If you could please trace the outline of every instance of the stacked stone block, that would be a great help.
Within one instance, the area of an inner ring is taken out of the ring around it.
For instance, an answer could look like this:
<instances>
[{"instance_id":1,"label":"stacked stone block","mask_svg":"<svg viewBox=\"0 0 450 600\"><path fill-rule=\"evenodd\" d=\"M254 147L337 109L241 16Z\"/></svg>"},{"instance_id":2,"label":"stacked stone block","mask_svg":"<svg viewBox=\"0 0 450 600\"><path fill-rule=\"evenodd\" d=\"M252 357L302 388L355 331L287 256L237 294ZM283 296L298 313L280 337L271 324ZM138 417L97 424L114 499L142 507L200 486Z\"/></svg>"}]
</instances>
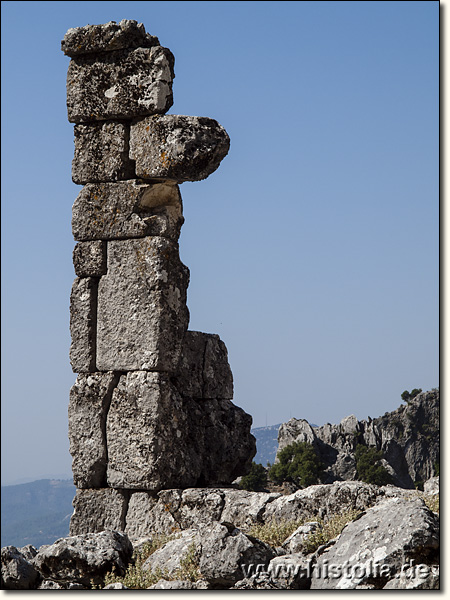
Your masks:
<instances>
[{"instance_id":1,"label":"stacked stone block","mask_svg":"<svg viewBox=\"0 0 450 600\"><path fill-rule=\"evenodd\" d=\"M157 38L146 33L142 24L127 20L68 30L61 47L71 59L67 80L68 119L75 124L75 151L72 167L72 181L83 186L73 206L72 229L76 242L73 259L76 276L70 298L71 366L78 376L69 396L69 434L74 480L78 489L70 533L102 530L110 526L123 530L129 505L134 506L133 494L143 494L150 498L163 489L231 484L236 477L247 472L256 450L250 431L251 417L232 403L233 383L226 347L217 335L188 331L189 315L186 301L190 270L180 261L178 239L184 221L179 183L204 179L216 170L229 149L229 137L214 119L165 114L173 102L174 57L168 49L161 46Z\"/></svg>"}]
</instances>

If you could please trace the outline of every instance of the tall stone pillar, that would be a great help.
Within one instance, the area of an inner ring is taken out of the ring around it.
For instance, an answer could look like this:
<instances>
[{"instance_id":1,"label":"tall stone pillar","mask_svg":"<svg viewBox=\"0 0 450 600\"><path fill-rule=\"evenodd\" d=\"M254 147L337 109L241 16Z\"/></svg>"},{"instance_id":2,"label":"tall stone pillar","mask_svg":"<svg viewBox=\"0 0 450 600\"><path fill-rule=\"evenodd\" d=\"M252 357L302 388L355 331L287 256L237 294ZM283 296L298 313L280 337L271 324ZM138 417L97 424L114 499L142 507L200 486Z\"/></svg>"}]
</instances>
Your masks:
<instances>
[{"instance_id":1,"label":"tall stone pillar","mask_svg":"<svg viewBox=\"0 0 450 600\"><path fill-rule=\"evenodd\" d=\"M165 489L227 485L248 470L256 450L254 437L250 434L251 417L232 403L233 383L226 347L217 335L188 331L189 314L186 301L190 270L180 261L178 239L184 221L179 183L204 179L216 170L229 149L229 136L214 119L166 114L173 102L174 57L136 21L122 21L68 30L62 43L62 51L71 58L67 79L68 120L74 123L75 151L72 167L72 181L83 186L73 206L72 229L76 243L73 256L76 277L70 297L71 365L78 377L69 395L69 434L74 480L78 489L71 525L72 534L124 528L133 494L146 492L148 499Z\"/></svg>"}]
</instances>

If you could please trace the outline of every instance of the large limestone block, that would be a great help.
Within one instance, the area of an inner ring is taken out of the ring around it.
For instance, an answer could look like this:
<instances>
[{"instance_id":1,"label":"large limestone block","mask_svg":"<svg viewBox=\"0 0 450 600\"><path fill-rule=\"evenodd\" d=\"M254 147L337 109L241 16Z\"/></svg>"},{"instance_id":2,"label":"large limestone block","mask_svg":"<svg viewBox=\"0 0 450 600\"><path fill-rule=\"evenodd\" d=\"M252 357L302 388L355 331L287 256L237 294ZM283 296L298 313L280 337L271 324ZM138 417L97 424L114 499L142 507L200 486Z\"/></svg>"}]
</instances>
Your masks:
<instances>
[{"instance_id":1,"label":"large limestone block","mask_svg":"<svg viewBox=\"0 0 450 600\"><path fill-rule=\"evenodd\" d=\"M78 277L100 277L106 273L106 242L100 241L91 241L81 242L76 245L73 252L73 261L75 272Z\"/></svg>"},{"instance_id":2,"label":"large limestone block","mask_svg":"<svg viewBox=\"0 0 450 600\"><path fill-rule=\"evenodd\" d=\"M106 486L106 467L107 461L106 434L106 417L114 387L118 384L119 375L112 373L80 374L70 392L70 399L68 412L69 418L69 430L70 452L73 458L72 467L75 485L79 488L93 488Z\"/></svg>"},{"instance_id":3,"label":"large limestone block","mask_svg":"<svg viewBox=\"0 0 450 600\"><path fill-rule=\"evenodd\" d=\"M103 488L101 489L78 489L75 497L73 501L74 511L71 518L70 525L70 536L99 532L106 530L125 531L125 519L128 501L128 494L126 490L121 490L110 488Z\"/></svg>"},{"instance_id":4,"label":"large limestone block","mask_svg":"<svg viewBox=\"0 0 450 600\"><path fill-rule=\"evenodd\" d=\"M230 144L230 139L224 128L214 119L203 117L172 115L148 117L135 122L131 125L130 144L130 157L136 161L136 175L145 179L159 178L175 180L180 183L186 181L198 181L206 178L217 169L223 158L227 155Z\"/></svg>"},{"instance_id":5,"label":"large limestone block","mask_svg":"<svg viewBox=\"0 0 450 600\"><path fill-rule=\"evenodd\" d=\"M144 371L134 371L121 376L119 383L114 391L107 419L106 433L108 453L107 482L110 487L146 490L155 490L212 485L229 484L240 475L248 471L253 457L256 452L255 439L250 433L251 417L227 400L196 400L182 399L166 374Z\"/></svg>"},{"instance_id":6,"label":"large limestone block","mask_svg":"<svg viewBox=\"0 0 450 600\"><path fill-rule=\"evenodd\" d=\"M143 24L136 21L123 19L118 24L114 21L99 25L89 25L82 27L72 28L67 31L61 43L61 50L68 56L73 57L88 54L93 54L112 51L127 48L147 47L158 46L159 44L158 38L147 33Z\"/></svg>"},{"instance_id":7,"label":"large limestone block","mask_svg":"<svg viewBox=\"0 0 450 600\"><path fill-rule=\"evenodd\" d=\"M70 350L70 360L73 371L77 373L90 372L95 372L96 336L97 300L98 279L90 277L76 278L72 287L70 299L70 330L72 340Z\"/></svg>"},{"instance_id":8,"label":"large limestone block","mask_svg":"<svg viewBox=\"0 0 450 600\"><path fill-rule=\"evenodd\" d=\"M148 538L156 534L171 534L179 530L179 525L172 514L170 506L162 502L158 502L158 496L153 492L131 491L128 506L126 517L126 525L125 532L133 543L148 540Z\"/></svg>"},{"instance_id":9,"label":"large limestone block","mask_svg":"<svg viewBox=\"0 0 450 600\"><path fill-rule=\"evenodd\" d=\"M79 583L86 586L102 584L104 578L107 573L114 571L119 575L124 575L133 552L133 547L127 536L123 533L116 531L104 531L100 533L90 533L82 535L72 536L58 539L53 544L41 547L33 563L45 578L64 583Z\"/></svg>"},{"instance_id":10,"label":"large limestone block","mask_svg":"<svg viewBox=\"0 0 450 600\"><path fill-rule=\"evenodd\" d=\"M202 399L233 399L233 378L230 366L228 362L228 353L225 345L218 335L192 331L187 331L184 340L182 352L174 382L178 390L183 397Z\"/></svg>"},{"instance_id":11,"label":"large limestone block","mask_svg":"<svg viewBox=\"0 0 450 600\"><path fill-rule=\"evenodd\" d=\"M192 482L192 458L193 448L188 442L188 416L183 409L182 400L165 374L142 371L134 371L122 376L114 393L108 414L106 432L108 452L107 480L109 486L130 489L144 489L155 490L179 486L185 487Z\"/></svg>"},{"instance_id":12,"label":"large limestone block","mask_svg":"<svg viewBox=\"0 0 450 600\"><path fill-rule=\"evenodd\" d=\"M108 122L76 125L74 129L75 141L75 147L74 158L72 162L72 178L75 184L83 184L91 182L108 182L134 178L134 164L128 157L129 145L129 126L121 122L107 121Z\"/></svg>"},{"instance_id":13,"label":"large limestone block","mask_svg":"<svg viewBox=\"0 0 450 600\"><path fill-rule=\"evenodd\" d=\"M325 553L320 556L313 572L311 589L356 589L358 585L371 584L380 589L411 560L419 559L429 564L436 564L439 553L439 523L438 516L431 512L419 498L393 497L382 501L368 510L361 518L348 524L344 529L335 544ZM333 564L333 571L329 568Z\"/></svg>"},{"instance_id":14,"label":"large limestone block","mask_svg":"<svg viewBox=\"0 0 450 600\"><path fill-rule=\"evenodd\" d=\"M75 201L72 212L72 229L75 240L104 240L134 238L149 236L161 236L177 241L179 237L181 227L184 221L182 213L182 203L179 188L176 184L169 182L150 184L143 184L136 180L130 180L122 182L110 183L88 184L84 186Z\"/></svg>"},{"instance_id":15,"label":"large limestone block","mask_svg":"<svg viewBox=\"0 0 450 600\"><path fill-rule=\"evenodd\" d=\"M67 105L69 122L77 123L111 119L131 119L135 117L165 113L172 106L173 100L172 90L174 58L169 49L159 46L147 48L124 49L101 54L76 57L71 60L67 76Z\"/></svg>"},{"instance_id":16,"label":"large limestone block","mask_svg":"<svg viewBox=\"0 0 450 600\"><path fill-rule=\"evenodd\" d=\"M186 304L186 294L189 278L189 271L180 261L177 245L162 237L147 237L140 239L113 241L108 242L107 274L100 279L98 293L97 352L97 365L99 371L120 371L143 370L175 371L179 362L184 334L188 326L189 314Z\"/></svg>"}]
</instances>

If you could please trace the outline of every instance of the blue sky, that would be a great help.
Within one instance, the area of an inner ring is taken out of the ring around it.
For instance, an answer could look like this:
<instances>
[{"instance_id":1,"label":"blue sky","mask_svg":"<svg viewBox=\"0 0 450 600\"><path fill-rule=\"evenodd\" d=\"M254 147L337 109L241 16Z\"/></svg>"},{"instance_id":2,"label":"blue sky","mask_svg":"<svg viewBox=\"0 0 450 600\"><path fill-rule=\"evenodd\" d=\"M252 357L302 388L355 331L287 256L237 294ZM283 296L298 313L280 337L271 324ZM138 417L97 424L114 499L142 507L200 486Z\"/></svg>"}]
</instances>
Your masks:
<instances>
[{"instance_id":1,"label":"blue sky","mask_svg":"<svg viewBox=\"0 0 450 600\"><path fill-rule=\"evenodd\" d=\"M235 403L251 414L257 427L303 417L314 423L337 422L353 412L358 418L376 417L399 406L403 389L438 387L439 115L439 2L2 2L2 216L3 420L2 481L6 483L53 474L70 474L67 432L68 392L75 379L69 364L69 296L74 274L72 264L71 206L81 187L72 183L73 127L66 119L65 82L69 59L60 50L60 42L68 28L129 18L140 22L175 54L174 104L169 113L207 116L217 119L231 135L231 149L218 170L205 181L181 185L186 220L180 240L181 259L192 271L188 297L192 329L219 334L227 345L235 382Z\"/></svg>"}]
</instances>

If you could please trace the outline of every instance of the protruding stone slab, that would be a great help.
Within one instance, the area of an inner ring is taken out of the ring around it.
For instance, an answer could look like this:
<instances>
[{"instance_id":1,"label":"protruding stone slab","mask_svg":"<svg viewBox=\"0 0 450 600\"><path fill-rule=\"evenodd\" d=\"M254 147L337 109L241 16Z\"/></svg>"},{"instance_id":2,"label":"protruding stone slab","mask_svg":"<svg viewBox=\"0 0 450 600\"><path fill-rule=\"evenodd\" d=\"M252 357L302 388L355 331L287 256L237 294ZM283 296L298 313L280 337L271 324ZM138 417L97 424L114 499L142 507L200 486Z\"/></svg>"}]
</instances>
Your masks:
<instances>
[{"instance_id":1,"label":"protruding stone slab","mask_svg":"<svg viewBox=\"0 0 450 600\"><path fill-rule=\"evenodd\" d=\"M114 183L88 184L84 186L74 203L72 214L72 229L75 240L102 240L133 238L149 236L162 236L177 242L184 219L182 213L182 203L178 185L168 182L150 184L140 183L137 179Z\"/></svg>"},{"instance_id":2,"label":"protruding stone slab","mask_svg":"<svg viewBox=\"0 0 450 600\"><path fill-rule=\"evenodd\" d=\"M91 373L96 371L96 332L98 279L90 277L76 278L72 287L70 299L70 329L72 341L70 349L70 360L72 368L75 373L82 373L86 372Z\"/></svg>"},{"instance_id":3,"label":"protruding stone slab","mask_svg":"<svg viewBox=\"0 0 450 600\"><path fill-rule=\"evenodd\" d=\"M178 366L184 335L188 326L189 314L186 304L186 294L189 278L189 271L180 261L177 245L162 237L146 237L146 238L108 242L108 263L107 274L100 279L98 297L97 350L97 364L100 371L152 370L174 372Z\"/></svg>"},{"instance_id":4,"label":"protruding stone slab","mask_svg":"<svg viewBox=\"0 0 450 600\"><path fill-rule=\"evenodd\" d=\"M136 21L123 19L118 24L114 21L105 24L97 25L89 25L82 27L72 28L68 30L61 43L61 50L68 56L73 57L87 54L107 52L128 48L146 47L158 46L159 42L158 38L147 33L143 24Z\"/></svg>"},{"instance_id":5,"label":"protruding stone slab","mask_svg":"<svg viewBox=\"0 0 450 600\"><path fill-rule=\"evenodd\" d=\"M106 443L106 417L114 387L118 384L119 374L109 373L80 374L70 392L69 414L69 430L70 452L73 458L72 466L74 483L78 488L95 488L106 487L106 467L108 457Z\"/></svg>"},{"instance_id":6,"label":"protruding stone slab","mask_svg":"<svg viewBox=\"0 0 450 600\"><path fill-rule=\"evenodd\" d=\"M67 104L69 121L75 123L89 122L110 119L132 119L136 117L157 114L163 114L172 106L173 100L172 90L174 58L169 49L159 46L147 48L125 49L101 54L78 57L71 60L67 77Z\"/></svg>"},{"instance_id":7,"label":"protruding stone slab","mask_svg":"<svg viewBox=\"0 0 450 600\"><path fill-rule=\"evenodd\" d=\"M107 480L110 487L156 491L178 487L184 488L201 485L229 484L240 475L247 472L256 451L255 438L250 434L251 417L227 400L188 400L181 397L166 375L144 371L134 371L122 376L114 392L108 415L106 432L108 452Z\"/></svg>"},{"instance_id":8,"label":"protruding stone slab","mask_svg":"<svg viewBox=\"0 0 450 600\"><path fill-rule=\"evenodd\" d=\"M187 331L184 340L181 358L174 381L175 385L180 393L184 397L200 399L233 399L233 379L231 369L228 360L228 353L225 345L218 335L192 331Z\"/></svg>"},{"instance_id":9,"label":"protruding stone slab","mask_svg":"<svg viewBox=\"0 0 450 600\"><path fill-rule=\"evenodd\" d=\"M124 531L125 527L125 518L128 501L128 495L126 491L109 488L103 489L81 489L77 490L73 503L74 509L70 523L70 535L80 535L86 533L93 533L107 530Z\"/></svg>"},{"instance_id":10,"label":"protruding stone slab","mask_svg":"<svg viewBox=\"0 0 450 600\"><path fill-rule=\"evenodd\" d=\"M73 261L75 272L78 277L100 277L106 273L106 243L102 241L87 241L76 244L73 253Z\"/></svg>"},{"instance_id":11,"label":"protruding stone slab","mask_svg":"<svg viewBox=\"0 0 450 600\"><path fill-rule=\"evenodd\" d=\"M72 180L77 184L115 181L134 178L134 164L128 157L129 143L129 126L120 122L109 121L100 123L76 125L74 129L75 139L75 151L72 163Z\"/></svg>"},{"instance_id":12,"label":"protruding stone slab","mask_svg":"<svg viewBox=\"0 0 450 600\"><path fill-rule=\"evenodd\" d=\"M172 115L148 117L134 122L131 127L130 146L130 157L136 161L136 176L146 179L171 179L180 183L186 181L198 181L206 178L217 169L223 158L227 155L230 144L229 137L225 130L216 120L204 117Z\"/></svg>"}]
</instances>

